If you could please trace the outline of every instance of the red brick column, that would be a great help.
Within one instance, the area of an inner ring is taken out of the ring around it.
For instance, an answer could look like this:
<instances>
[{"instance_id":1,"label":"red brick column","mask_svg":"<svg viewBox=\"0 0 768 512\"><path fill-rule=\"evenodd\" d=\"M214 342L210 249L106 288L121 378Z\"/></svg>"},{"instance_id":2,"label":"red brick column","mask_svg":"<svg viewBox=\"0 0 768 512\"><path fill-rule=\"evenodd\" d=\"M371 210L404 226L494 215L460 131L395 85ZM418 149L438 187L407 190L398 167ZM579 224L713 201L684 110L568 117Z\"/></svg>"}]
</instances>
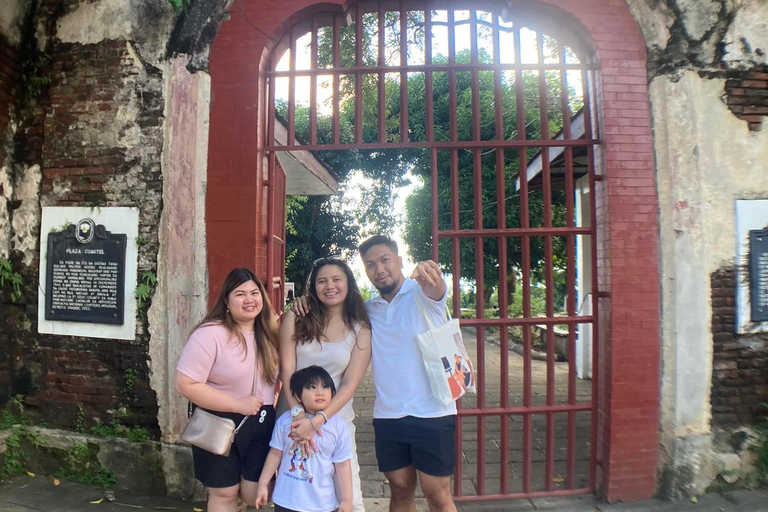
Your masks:
<instances>
[{"instance_id":1,"label":"red brick column","mask_svg":"<svg viewBox=\"0 0 768 512\"><path fill-rule=\"evenodd\" d=\"M660 309L657 196L654 173L646 66L646 53L642 35L624 2L608 0L561 0L552 2L575 15L588 30L595 46L600 69L598 100L602 146L602 172L604 179L598 188L598 257L600 292L606 294L600 302L600 329L597 347L599 351L598 482L602 496L610 501L647 499L655 495L659 445L660 363Z\"/></svg>"}]
</instances>

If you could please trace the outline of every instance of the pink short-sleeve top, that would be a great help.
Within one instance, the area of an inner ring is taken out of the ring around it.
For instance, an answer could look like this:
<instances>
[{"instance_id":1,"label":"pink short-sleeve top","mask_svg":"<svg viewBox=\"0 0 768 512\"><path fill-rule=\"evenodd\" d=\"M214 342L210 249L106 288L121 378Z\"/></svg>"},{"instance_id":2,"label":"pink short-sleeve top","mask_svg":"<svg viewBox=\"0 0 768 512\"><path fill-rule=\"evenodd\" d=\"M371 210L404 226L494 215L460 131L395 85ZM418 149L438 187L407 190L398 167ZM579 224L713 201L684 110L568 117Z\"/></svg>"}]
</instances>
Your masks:
<instances>
[{"instance_id":1,"label":"pink short-sleeve top","mask_svg":"<svg viewBox=\"0 0 768 512\"><path fill-rule=\"evenodd\" d=\"M248 396L252 394L254 374L256 370L256 348L253 331L243 333L247 346L246 352L236 336L232 335L226 327L215 324L201 327L193 332L185 345L177 365L176 370L197 382L203 382L218 390L225 392L237 398ZM274 401L275 385L267 384L261 371L257 377L255 396L261 398L265 405L272 405Z\"/></svg>"}]
</instances>

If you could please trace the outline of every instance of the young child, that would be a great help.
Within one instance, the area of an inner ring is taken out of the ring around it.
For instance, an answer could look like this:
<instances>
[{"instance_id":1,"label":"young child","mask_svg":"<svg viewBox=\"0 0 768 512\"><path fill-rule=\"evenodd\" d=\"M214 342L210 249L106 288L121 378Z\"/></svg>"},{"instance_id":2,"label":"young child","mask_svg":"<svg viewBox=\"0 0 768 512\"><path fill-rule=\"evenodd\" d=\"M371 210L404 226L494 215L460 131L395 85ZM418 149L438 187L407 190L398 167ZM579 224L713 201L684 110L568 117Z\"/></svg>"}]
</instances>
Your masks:
<instances>
[{"instance_id":1,"label":"young child","mask_svg":"<svg viewBox=\"0 0 768 512\"><path fill-rule=\"evenodd\" d=\"M271 448L263 467L259 480L256 506L260 507L268 502L268 484L277 470L277 477L272 498L275 505L275 512L331 512L337 510L341 512L352 512L351 440L350 431L345 421L338 416L331 417L322 428L322 436L314 436L318 451L315 455L309 456L302 452L301 446L293 441L291 434L291 425L294 417L301 412L301 406L297 406L298 410L287 411L276 422L270 443ZM303 407L305 413L309 417L319 414L325 418L323 411L336 393L335 385L329 373L321 367L313 365L294 373L290 380L290 390ZM334 469L338 476L342 496L341 502L337 499L333 479Z\"/></svg>"}]
</instances>

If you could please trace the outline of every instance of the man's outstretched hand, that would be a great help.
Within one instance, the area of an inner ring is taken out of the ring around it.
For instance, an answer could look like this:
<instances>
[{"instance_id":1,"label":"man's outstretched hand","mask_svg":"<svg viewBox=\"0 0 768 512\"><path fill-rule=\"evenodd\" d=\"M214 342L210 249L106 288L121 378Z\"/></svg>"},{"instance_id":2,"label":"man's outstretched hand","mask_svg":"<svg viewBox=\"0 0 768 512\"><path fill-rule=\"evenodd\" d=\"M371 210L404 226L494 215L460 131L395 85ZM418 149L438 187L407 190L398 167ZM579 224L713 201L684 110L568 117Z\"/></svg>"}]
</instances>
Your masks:
<instances>
[{"instance_id":1,"label":"man's outstretched hand","mask_svg":"<svg viewBox=\"0 0 768 512\"><path fill-rule=\"evenodd\" d=\"M290 306L290 310L297 316L301 317L306 316L309 312L309 307L307 301L307 297L301 296L295 299Z\"/></svg>"},{"instance_id":2,"label":"man's outstretched hand","mask_svg":"<svg viewBox=\"0 0 768 512\"><path fill-rule=\"evenodd\" d=\"M445 293L445 283L442 277L442 273L438 264L431 260L427 260L418 263L415 268L410 277L415 280L423 288L426 295L434 300L441 300Z\"/></svg>"}]
</instances>

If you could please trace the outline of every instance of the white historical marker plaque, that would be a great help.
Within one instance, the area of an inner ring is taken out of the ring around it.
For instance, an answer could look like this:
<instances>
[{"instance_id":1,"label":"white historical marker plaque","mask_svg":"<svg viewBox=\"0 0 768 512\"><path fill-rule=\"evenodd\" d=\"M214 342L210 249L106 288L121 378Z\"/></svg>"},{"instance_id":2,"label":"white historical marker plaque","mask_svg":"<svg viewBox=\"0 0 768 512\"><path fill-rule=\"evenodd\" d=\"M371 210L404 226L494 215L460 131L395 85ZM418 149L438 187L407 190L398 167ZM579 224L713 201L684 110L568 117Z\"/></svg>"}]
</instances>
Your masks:
<instances>
[{"instance_id":1,"label":"white historical marker plaque","mask_svg":"<svg viewBox=\"0 0 768 512\"><path fill-rule=\"evenodd\" d=\"M133 340L135 336L135 303L134 293L136 286L137 262L138 209L134 208L113 207L97 208L65 207L44 207L42 216L41 237L40 280L38 306L38 333Z\"/></svg>"},{"instance_id":2,"label":"white historical marker plaque","mask_svg":"<svg viewBox=\"0 0 768 512\"><path fill-rule=\"evenodd\" d=\"M768 225L768 200L737 200L735 205L737 248L737 257L736 332L740 334L764 332L768 332L768 321L762 321L763 316L760 310L766 307L763 303L765 297L763 288L768 277L765 273L768 269L765 265L766 259L764 253L765 244L756 235L766 229ZM756 251L752 255L751 250Z\"/></svg>"}]
</instances>

